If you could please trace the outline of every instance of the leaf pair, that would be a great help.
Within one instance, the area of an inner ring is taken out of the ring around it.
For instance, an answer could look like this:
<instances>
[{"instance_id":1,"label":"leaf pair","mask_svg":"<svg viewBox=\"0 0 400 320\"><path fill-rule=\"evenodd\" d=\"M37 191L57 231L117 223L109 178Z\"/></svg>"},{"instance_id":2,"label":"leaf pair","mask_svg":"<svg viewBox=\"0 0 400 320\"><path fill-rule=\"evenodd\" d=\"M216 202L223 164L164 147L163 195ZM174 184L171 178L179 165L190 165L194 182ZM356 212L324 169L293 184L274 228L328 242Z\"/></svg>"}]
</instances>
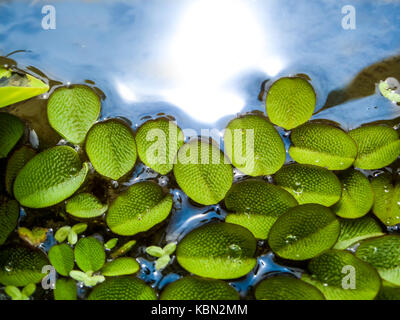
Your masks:
<instances>
[{"instance_id":1,"label":"leaf pair","mask_svg":"<svg viewBox=\"0 0 400 320\"><path fill-rule=\"evenodd\" d=\"M150 255L158 258L155 263L155 266L156 270L161 270L165 268L169 263L171 259L170 255L175 251L176 247L176 243L173 242L168 244L163 248L156 246L151 246L147 248L146 247L146 252Z\"/></svg>"},{"instance_id":2,"label":"leaf pair","mask_svg":"<svg viewBox=\"0 0 400 320\"><path fill-rule=\"evenodd\" d=\"M29 300L29 297L34 293L36 289L36 285L33 283L31 283L27 285L21 290L15 286L6 286L5 289L6 294L12 298L12 300Z\"/></svg>"},{"instance_id":3,"label":"leaf pair","mask_svg":"<svg viewBox=\"0 0 400 320\"><path fill-rule=\"evenodd\" d=\"M87 224L83 223L79 223L71 227L69 226L65 226L61 228L57 231L55 235L55 239L59 242L64 242L68 237L68 242L72 245L76 244L78 240L78 234L80 234L84 232L87 228Z\"/></svg>"}]
</instances>

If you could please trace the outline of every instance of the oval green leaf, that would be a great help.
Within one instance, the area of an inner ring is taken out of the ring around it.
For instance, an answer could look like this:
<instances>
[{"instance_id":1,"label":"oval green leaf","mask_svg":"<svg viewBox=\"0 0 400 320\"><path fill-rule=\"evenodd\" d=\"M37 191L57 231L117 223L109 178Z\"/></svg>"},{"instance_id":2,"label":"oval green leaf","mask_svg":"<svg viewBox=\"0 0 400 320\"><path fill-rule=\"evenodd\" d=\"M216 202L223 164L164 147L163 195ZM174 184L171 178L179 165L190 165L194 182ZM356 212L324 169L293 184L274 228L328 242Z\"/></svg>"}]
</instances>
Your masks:
<instances>
[{"instance_id":1,"label":"oval green leaf","mask_svg":"<svg viewBox=\"0 0 400 320\"><path fill-rule=\"evenodd\" d=\"M224 281L212 279L207 279L191 276L186 276L168 285L161 293L160 300L235 300L239 300L239 294L234 288Z\"/></svg>"},{"instance_id":2,"label":"oval green leaf","mask_svg":"<svg viewBox=\"0 0 400 320\"><path fill-rule=\"evenodd\" d=\"M371 238L383 235L383 232L378 222L371 217L364 217L357 219L340 219L341 230L339 238L337 242L334 247L334 249L342 250L347 248L365 239Z\"/></svg>"},{"instance_id":3,"label":"oval green leaf","mask_svg":"<svg viewBox=\"0 0 400 320\"><path fill-rule=\"evenodd\" d=\"M58 88L53 92L48 100L47 107L48 120L51 126L66 140L74 144L79 144L83 143L87 133L98 117L100 113L101 107L100 99L94 91L89 87L81 85L77 86Z\"/></svg>"},{"instance_id":4,"label":"oval green leaf","mask_svg":"<svg viewBox=\"0 0 400 320\"><path fill-rule=\"evenodd\" d=\"M339 201L342 193L342 187L340 182L334 173L324 168L316 166L299 164L292 164L283 167L282 169L275 174L274 178L277 184L293 195L300 204L315 203L323 205L328 207L331 206Z\"/></svg>"},{"instance_id":5,"label":"oval green leaf","mask_svg":"<svg viewBox=\"0 0 400 320\"><path fill-rule=\"evenodd\" d=\"M279 187L260 180L247 180L234 184L227 194L224 201L227 209L231 212L227 214L225 221L243 226L250 230L257 239L266 239L270 229L280 215L284 213L288 209L298 204L294 197L287 191Z\"/></svg>"},{"instance_id":6,"label":"oval green leaf","mask_svg":"<svg viewBox=\"0 0 400 320\"><path fill-rule=\"evenodd\" d=\"M354 169L349 169L338 175L342 185L342 196L339 202L336 203L332 208L337 215L343 218L347 218L352 219L359 218L367 214L370 210L374 202L374 194L369 180L360 172Z\"/></svg>"},{"instance_id":7,"label":"oval green leaf","mask_svg":"<svg viewBox=\"0 0 400 320\"><path fill-rule=\"evenodd\" d=\"M141 161L146 165L155 171L164 175L168 174L173 168L174 161L179 148L184 144L184 136L182 131L174 122L164 118L159 118L161 119L152 120L145 122L138 130L135 137L137 145L138 154Z\"/></svg>"},{"instance_id":8,"label":"oval green leaf","mask_svg":"<svg viewBox=\"0 0 400 320\"><path fill-rule=\"evenodd\" d=\"M381 286L381 281L377 272L372 266L357 258L351 253L347 251L329 250L310 261L308 268L312 275L303 274L301 279L315 286L323 293L327 300L373 300L377 295Z\"/></svg>"},{"instance_id":9,"label":"oval green leaf","mask_svg":"<svg viewBox=\"0 0 400 320\"><path fill-rule=\"evenodd\" d=\"M198 140L193 140L188 143L184 144L180 149L177 156L177 162L174 166L173 171L177 182L181 189L193 200L200 204L207 205L217 204L223 199L233 183L233 170L229 162L219 148L211 144Z\"/></svg>"},{"instance_id":10,"label":"oval green leaf","mask_svg":"<svg viewBox=\"0 0 400 320\"><path fill-rule=\"evenodd\" d=\"M234 224L224 223L211 223L191 231L178 245L176 254L178 263L189 272L199 276L216 279L231 279L238 278L246 274L253 269L256 264L256 260L254 256L256 248L256 240L250 231L243 227Z\"/></svg>"},{"instance_id":11,"label":"oval green leaf","mask_svg":"<svg viewBox=\"0 0 400 320\"><path fill-rule=\"evenodd\" d=\"M50 262L54 267L58 273L64 276L68 276L71 270L73 270L74 264L74 251L69 245L65 244L59 244L61 245L56 245L52 247L49 251L48 255Z\"/></svg>"},{"instance_id":12,"label":"oval green leaf","mask_svg":"<svg viewBox=\"0 0 400 320\"><path fill-rule=\"evenodd\" d=\"M388 226L392 226L396 225L400 223L400 183L394 183L393 178L389 173L384 173L373 179L371 183L373 189L375 201L373 207L373 212L378 219L383 223Z\"/></svg>"},{"instance_id":13,"label":"oval green leaf","mask_svg":"<svg viewBox=\"0 0 400 320\"><path fill-rule=\"evenodd\" d=\"M85 238L81 238L77 243L74 250L75 259L78 266L82 271L86 272L91 271L95 272L101 269L105 262L105 252L103 246L101 242L95 238L91 237L87 237Z\"/></svg>"},{"instance_id":14,"label":"oval green leaf","mask_svg":"<svg viewBox=\"0 0 400 320\"><path fill-rule=\"evenodd\" d=\"M301 280L294 278L290 276L275 276L264 280L257 285L255 292L255 296L257 300L325 300L324 295L315 287Z\"/></svg>"},{"instance_id":15,"label":"oval green leaf","mask_svg":"<svg viewBox=\"0 0 400 320\"><path fill-rule=\"evenodd\" d=\"M117 234L129 236L146 231L163 221L167 218L171 210L173 202L171 194L165 195L161 187L153 182L140 182L133 185L118 197L110 206L106 218L107 224L112 231Z\"/></svg>"},{"instance_id":16,"label":"oval green leaf","mask_svg":"<svg viewBox=\"0 0 400 320\"><path fill-rule=\"evenodd\" d=\"M89 131L86 142L86 152L93 166L98 173L106 177L117 180L129 172L133 168L137 158L137 153L135 140L131 128L120 121L114 120L108 120L94 125Z\"/></svg>"},{"instance_id":17,"label":"oval green leaf","mask_svg":"<svg viewBox=\"0 0 400 320\"><path fill-rule=\"evenodd\" d=\"M339 236L340 232L340 224L331 209L317 204L305 204L288 209L287 212L280 216L272 227L269 234L268 242L273 252L283 258L291 260L306 260L314 257L326 250L332 248Z\"/></svg>"},{"instance_id":18,"label":"oval green leaf","mask_svg":"<svg viewBox=\"0 0 400 320\"><path fill-rule=\"evenodd\" d=\"M271 122L288 130L292 129L308 121L311 117L314 111L316 104L316 95L314 90L310 83L305 79L301 77L284 77L273 83L268 92L266 100L266 111Z\"/></svg>"},{"instance_id":19,"label":"oval green leaf","mask_svg":"<svg viewBox=\"0 0 400 320\"><path fill-rule=\"evenodd\" d=\"M400 145L399 134L393 128L381 125L372 125L370 126L360 127L349 132L349 135L354 139L358 146L358 155L355 161L354 166L362 169L373 170L382 168L387 166L394 162L400 154Z\"/></svg>"},{"instance_id":20,"label":"oval green leaf","mask_svg":"<svg viewBox=\"0 0 400 320\"><path fill-rule=\"evenodd\" d=\"M96 286L90 294L87 300L156 300L157 298L155 291L142 280L131 276L120 277L110 278L101 284Z\"/></svg>"},{"instance_id":21,"label":"oval green leaf","mask_svg":"<svg viewBox=\"0 0 400 320\"><path fill-rule=\"evenodd\" d=\"M54 299L57 300L77 300L77 289L76 282L72 279L68 279L59 278L56 282L56 286L54 290Z\"/></svg>"},{"instance_id":22,"label":"oval green leaf","mask_svg":"<svg viewBox=\"0 0 400 320\"><path fill-rule=\"evenodd\" d=\"M357 155L357 146L355 142L347 133L340 129L329 125L317 123L307 123L291 131L291 138L292 144L288 151L290 155L297 163L315 165L326 168L330 170L343 170L349 168L353 163Z\"/></svg>"},{"instance_id":23,"label":"oval green leaf","mask_svg":"<svg viewBox=\"0 0 400 320\"><path fill-rule=\"evenodd\" d=\"M76 195L67 201L66 206L66 212L67 212L74 217L78 218L82 218L86 219L98 217L105 213L108 209L108 205L101 203L94 195L87 193L81 193Z\"/></svg>"},{"instance_id":24,"label":"oval green leaf","mask_svg":"<svg viewBox=\"0 0 400 320\"><path fill-rule=\"evenodd\" d=\"M54 205L66 199L76 192L83 183L90 168L87 163L82 164L77 153L73 148L66 146L58 146L49 149L37 155L28 162L18 174L14 184L14 195L21 205L32 208L42 208Z\"/></svg>"},{"instance_id":25,"label":"oval green leaf","mask_svg":"<svg viewBox=\"0 0 400 320\"><path fill-rule=\"evenodd\" d=\"M101 274L107 277L108 276L117 276L128 275L133 274L139 271L140 267L138 263L134 258L128 257L122 257L117 259L116 259L105 264L101 270Z\"/></svg>"},{"instance_id":26,"label":"oval green leaf","mask_svg":"<svg viewBox=\"0 0 400 320\"><path fill-rule=\"evenodd\" d=\"M36 151L31 148L26 146L22 146L21 148L15 151L9 159L7 163L5 181L7 191L11 196L13 193L13 185L16 177L19 172L25 165L30 160L36 155Z\"/></svg>"},{"instance_id":27,"label":"oval green leaf","mask_svg":"<svg viewBox=\"0 0 400 320\"><path fill-rule=\"evenodd\" d=\"M386 236L365 240L361 244L357 249L356 256L376 268L381 278L394 285L400 286L400 235L386 235Z\"/></svg>"},{"instance_id":28,"label":"oval green leaf","mask_svg":"<svg viewBox=\"0 0 400 320\"><path fill-rule=\"evenodd\" d=\"M277 131L274 127L266 118L254 115L246 115L246 116L235 119L230 122L225 130L224 137L224 150L233 165L243 173L252 176L260 176L273 174L279 170L284 164L286 157L286 150L282 139Z\"/></svg>"}]
</instances>

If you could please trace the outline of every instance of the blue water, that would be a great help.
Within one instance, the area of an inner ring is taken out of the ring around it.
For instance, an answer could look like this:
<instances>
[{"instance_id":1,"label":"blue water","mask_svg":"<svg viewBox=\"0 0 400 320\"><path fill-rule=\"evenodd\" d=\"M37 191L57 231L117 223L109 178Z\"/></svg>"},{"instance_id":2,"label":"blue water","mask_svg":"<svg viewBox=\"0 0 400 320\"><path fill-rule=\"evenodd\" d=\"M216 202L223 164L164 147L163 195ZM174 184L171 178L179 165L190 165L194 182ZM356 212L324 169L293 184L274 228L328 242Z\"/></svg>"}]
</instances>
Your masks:
<instances>
[{"instance_id":1,"label":"blue water","mask_svg":"<svg viewBox=\"0 0 400 320\"><path fill-rule=\"evenodd\" d=\"M258 99L263 81L300 73L308 74L317 93L317 112L312 119L325 119L337 122L346 130L374 121L400 118L400 108L376 93L322 110L330 92L344 87L354 79L360 71L370 65L400 53L400 2L387 0L337 1L323 0L196 0L76 1L0 1L0 55L6 55L17 50L24 50L10 56L23 68L34 66L50 78L65 83L82 83L89 79L106 94L102 110L102 118L124 117L136 128L149 117L155 117L161 113L173 116L187 135L208 135L205 130L217 140L226 124L237 114L256 110L265 112L265 103ZM180 190L171 188L175 205L162 239L165 243L179 240L191 230L210 221L223 220L226 214L220 206L195 207ZM277 272L291 273L296 277L300 272L275 264L272 254L265 254L258 258L257 267L247 276L231 283L244 297L260 279ZM158 289L179 278L180 274L155 271L154 262L145 257L140 257L141 271L139 276ZM145 180L155 180L164 187L170 187L172 183L168 177L162 177L140 164L126 185ZM341 23L344 16L341 12L343 5L354 5L356 12L356 30L343 30ZM56 30L42 29L42 7L49 3L56 9ZM287 146L290 142L285 131L280 131ZM45 246L47 251L54 242L51 236ZM113 187L119 187L115 181Z\"/></svg>"}]
</instances>

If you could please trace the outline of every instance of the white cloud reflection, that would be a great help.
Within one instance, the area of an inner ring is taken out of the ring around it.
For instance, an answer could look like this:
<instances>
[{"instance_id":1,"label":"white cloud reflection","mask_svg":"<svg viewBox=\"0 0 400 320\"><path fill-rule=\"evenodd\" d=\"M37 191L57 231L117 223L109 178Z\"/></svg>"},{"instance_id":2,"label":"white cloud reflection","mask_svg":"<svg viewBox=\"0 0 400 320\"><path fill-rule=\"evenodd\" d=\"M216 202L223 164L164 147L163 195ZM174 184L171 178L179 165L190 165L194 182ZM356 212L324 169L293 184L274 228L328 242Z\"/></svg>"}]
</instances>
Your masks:
<instances>
[{"instance_id":1,"label":"white cloud reflection","mask_svg":"<svg viewBox=\"0 0 400 320\"><path fill-rule=\"evenodd\" d=\"M245 105L244 99L236 92L228 87L228 82L245 70L261 70L272 76L280 72L283 67L283 62L276 56L265 56L268 39L263 26L251 6L251 2L244 0L198 0L186 8L171 39L169 47L169 69L173 74L171 87L163 92L165 99L181 108L197 120L203 122L213 122L224 116L240 112Z\"/></svg>"}]
</instances>

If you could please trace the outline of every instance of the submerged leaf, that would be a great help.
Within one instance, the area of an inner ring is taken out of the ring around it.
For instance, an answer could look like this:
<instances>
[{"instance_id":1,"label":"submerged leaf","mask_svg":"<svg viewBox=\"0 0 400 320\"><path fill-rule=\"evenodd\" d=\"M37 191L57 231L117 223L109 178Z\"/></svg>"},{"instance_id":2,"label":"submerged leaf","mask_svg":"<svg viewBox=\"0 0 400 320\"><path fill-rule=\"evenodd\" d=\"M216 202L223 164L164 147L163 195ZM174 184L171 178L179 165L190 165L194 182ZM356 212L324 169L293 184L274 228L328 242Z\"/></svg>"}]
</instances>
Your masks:
<instances>
[{"instance_id":1,"label":"submerged leaf","mask_svg":"<svg viewBox=\"0 0 400 320\"><path fill-rule=\"evenodd\" d=\"M5 158L14 147L23 135L24 129L24 125L19 118L13 115L4 112L0 112L0 159Z\"/></svg>"},{"instance_id":2,"label":"submerged leaf","mask_svg":"<svg viewBox=\"0 0 400 320\"><path fill-rule=\"evenodd\" d=\"M74 251L75 257L76 262L80 269L86 272L90 271L95 272L101 269L105 262L105 252L103 246L101 242L95 238L91 237L87 237L79 240L75 247Z\"/></svg>"},{"instance_id":3,"label":"submerged leaf","mask_svg":"<svg viewBox=\"0 0 400 320\"><path fill-rule=\"evenodd\" d=\"M0 207L0 245L2 245L17 225L18 220L19 216L19 206L16 200L2 200Z\"/></svg>"}]
</instances>

